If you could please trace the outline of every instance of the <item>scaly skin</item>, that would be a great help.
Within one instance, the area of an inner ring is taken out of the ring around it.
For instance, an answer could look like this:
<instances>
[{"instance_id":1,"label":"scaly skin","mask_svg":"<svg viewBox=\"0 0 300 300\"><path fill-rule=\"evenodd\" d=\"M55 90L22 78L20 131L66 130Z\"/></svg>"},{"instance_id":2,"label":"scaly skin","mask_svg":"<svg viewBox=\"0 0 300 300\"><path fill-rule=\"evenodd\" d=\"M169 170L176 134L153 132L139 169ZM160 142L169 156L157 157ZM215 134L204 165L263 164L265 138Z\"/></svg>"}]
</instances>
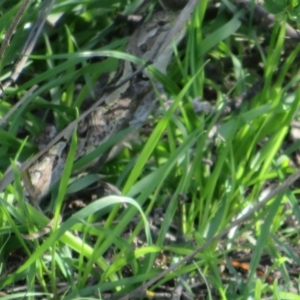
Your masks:
<instances>
[{"instance_id":1,"label":"scaly skin","mask_svg":"<svg viewBox=\"0 0 300 300\"><path fill-rule=\"evenodd\" d=\"M152 109L156 99L152 84L148 77L147 71L143 71L143 73L133 77L132 79L113 92L102 96L102 105L98 107L90 113L79 122L77 131L78 139L78 144L75 161L89 153L113 135L121 130L133 125L141 124L146 120ZM161 72L165 73L172 54L172 46L168 47L160 54L159 48L171 27L171 22L176 15L164 12L159 12L154 14L150 21L140 26L131 37L126 48L126 52L138 57L146 59L153 58L153 63ZM60 177L64 168L65 163L68 152L71 132L55 144L37 161L28 169L29 178L23 182L32 201L39 205L52 186ZM125 61L120 64L119 69L117 73L119 78L117 84L134 72L137 68L130 61ZM157 82L157 87L161 92L162 88ZM181 34L177 41L178 43L183 35Z\"/></svg>"}]
</instances>

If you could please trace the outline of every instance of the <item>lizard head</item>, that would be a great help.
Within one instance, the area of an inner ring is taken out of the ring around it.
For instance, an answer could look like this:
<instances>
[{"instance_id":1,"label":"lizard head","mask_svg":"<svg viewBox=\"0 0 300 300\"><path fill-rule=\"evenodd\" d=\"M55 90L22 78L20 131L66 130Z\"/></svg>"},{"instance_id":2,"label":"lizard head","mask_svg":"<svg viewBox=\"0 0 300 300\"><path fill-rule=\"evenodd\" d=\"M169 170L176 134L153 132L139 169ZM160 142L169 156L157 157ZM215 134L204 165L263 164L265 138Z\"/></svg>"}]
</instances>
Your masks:
<instances>
[{"instance_id":1,"label":"lizard head","mask_svg":"<svg viewBox=\"0 0 300 300\"><path fill-rule=\"evenodd\" d=\"M169 12L156 12L151 19L151 20L141 25L139 29L135 31L129 43L127 48L127 52L151 61L157 69L161 71L162 73L166 73L166 68L169 63L171 56L173 52L173 43L163 49L161 49L167 35L172 27L172 23L176 18L177 14ZM175 36L174 41L175 44L178 44L184 36L184 32L181 32Z\"/></svg>"}]
</instances>

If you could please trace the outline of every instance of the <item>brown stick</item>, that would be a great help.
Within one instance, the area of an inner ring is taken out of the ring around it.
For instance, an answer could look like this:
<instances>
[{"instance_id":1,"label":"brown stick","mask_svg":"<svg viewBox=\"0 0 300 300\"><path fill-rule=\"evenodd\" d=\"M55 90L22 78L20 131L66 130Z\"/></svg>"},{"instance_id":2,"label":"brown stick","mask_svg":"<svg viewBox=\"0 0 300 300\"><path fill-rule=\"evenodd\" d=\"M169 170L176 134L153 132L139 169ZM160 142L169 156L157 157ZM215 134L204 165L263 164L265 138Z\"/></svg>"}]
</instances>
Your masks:
<instances>
[{"instance_id":1,"label":"brown stick","mask_svg":"<svg viewBox=\"0 0 300 300\"><path fill-rule=\"evenodd\" d=\"M159 280L169 273L175 270L182 265L187 262L194 258L197 254L203 251L212 244L217 241L224 237L231 229L241 224L254 215L257 211L263 207L271 200L276 196L279 196L283 191L294 183L300 176L300 169L293 174L288 177L283 183L269 193L268 195L245 214L233 222L218 234L199 247L190 254L185 257L177 263L174 264L170 267L162 272L158 275L127 295L121 298L120 300L126 300L133 299L136 294L140 294L141 292L146 290L152 285Z\"/></svg>"},{"instance_id":2,"label":"brown stick","mask_svg":"<svg viewBox=\"0 0 300 300\"><path fill-rule=\"evenodd\" d=\"M9 43L17 26L21 19L21 18L24 13L26 9L29 4L30 0L24 0L18 12L7 31L1 47L0 50L0 60L2 60L3 56L5 51L9 45Z\"/></svg>"}]
</instances>

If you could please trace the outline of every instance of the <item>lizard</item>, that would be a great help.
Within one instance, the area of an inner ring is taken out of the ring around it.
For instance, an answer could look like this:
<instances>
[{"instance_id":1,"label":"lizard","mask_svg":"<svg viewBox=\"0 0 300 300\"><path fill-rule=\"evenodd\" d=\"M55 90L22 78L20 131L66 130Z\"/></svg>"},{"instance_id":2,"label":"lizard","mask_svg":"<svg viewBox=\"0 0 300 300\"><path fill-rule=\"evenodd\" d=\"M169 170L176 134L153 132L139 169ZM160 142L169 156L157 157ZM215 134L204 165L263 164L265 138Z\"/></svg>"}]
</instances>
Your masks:
<instances>
[{"instance_id":1,"label":"lizard","mask_svg":"<svg viewBox=\"0 0 300 300\"><path fill-rule=\"evenodd\" d=\"M88 114L78 123L77 131L78 143L75 158L76 161L92 151L100 144L104 142L114 134L123 129L134 125L141 124L146 120L152 109L155 102L156 96L151 82L147 70L135 76L115 90L109 93L105 93L98 102L103 103ZM130 38L126 48L126 52L140 58L148 60L153 58L152 64L162 73L166 73L166 69L170 61L173 49L172 46L174 41L162 50L160 48L171 28L172 20L176 19L176 14L164 12L156 12L149 21L139 27ZM28 179L23 179L27 196L38 206L54 184L60 177L64 168L72 132L70 131L63 138L59 140L39 159L30 166L23 177ZM120 66L117 72L117 85L125 80L128 76L136 71L136 67L129 61L123 61ZM178 43L184 35L184 28L175 37L175 42ZM156 83L159 91L163 89Z\"/></svg>"}]
</instances>

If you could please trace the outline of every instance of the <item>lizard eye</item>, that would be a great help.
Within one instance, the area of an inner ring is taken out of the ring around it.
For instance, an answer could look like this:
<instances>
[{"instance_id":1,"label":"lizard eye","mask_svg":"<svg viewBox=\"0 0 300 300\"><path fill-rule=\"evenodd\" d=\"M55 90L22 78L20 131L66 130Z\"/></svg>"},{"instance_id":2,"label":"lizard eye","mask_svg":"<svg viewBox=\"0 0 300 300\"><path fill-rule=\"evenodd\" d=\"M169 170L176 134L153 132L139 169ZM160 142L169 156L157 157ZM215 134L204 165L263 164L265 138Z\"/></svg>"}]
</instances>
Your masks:
<instances>
[{"instance_id":1,"label":"lizard eye","mask_svg":"<svg viewBox=\"0 0 300 300\"><path fill-rule=\"evenodd\" d=\"M159 26L163 26L168 23L166 22L168 21L162 20L160 20L158 23Z\"/></svg>"},{"instance_id":2,"label":"lizard eye","mask_svg":"<svg viewBox=\"0 0 300 300\"><path fill-rule=\"evenodd\" d=\"M147 46L148 45L144 44L140 46L141 51L144 53L147 51Z\"/></svg>"}]
</instances>

